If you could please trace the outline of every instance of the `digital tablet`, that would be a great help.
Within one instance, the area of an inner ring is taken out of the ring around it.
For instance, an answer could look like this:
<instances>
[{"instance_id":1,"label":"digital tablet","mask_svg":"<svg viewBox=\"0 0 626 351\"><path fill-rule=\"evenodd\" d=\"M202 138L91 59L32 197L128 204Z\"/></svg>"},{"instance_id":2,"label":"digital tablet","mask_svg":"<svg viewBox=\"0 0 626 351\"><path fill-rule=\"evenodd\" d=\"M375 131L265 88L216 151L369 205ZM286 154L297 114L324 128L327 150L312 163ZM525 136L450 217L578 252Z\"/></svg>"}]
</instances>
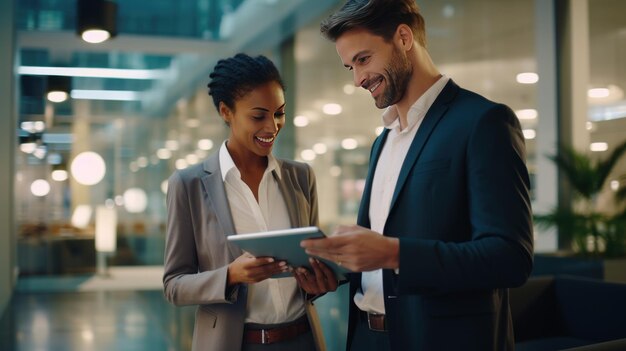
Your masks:
<instances>
[{"instance_id":1,"label":"digital tablet","mask_svg":"<svg viewBox=\"0 0 626 351\"><path fill-rule=\"evenodd\" d=\"M273 257L278 260L284 260L294 268L303 266L313 271L308 260L310 256L306 254L305 249L300 246L300 242L305 239L314 238L322 238L326 236L317 226L296 228L255 233L231 235L227 237L228 241L235 244L245 251L257 257ZM334 262L318 258L333 270L337 278L341 280L345 278L344 274L351 271L339 266ZM287 277L293 275L289 272L285 272L274 276L272 278Z\"/></svg>"}]
</instances>

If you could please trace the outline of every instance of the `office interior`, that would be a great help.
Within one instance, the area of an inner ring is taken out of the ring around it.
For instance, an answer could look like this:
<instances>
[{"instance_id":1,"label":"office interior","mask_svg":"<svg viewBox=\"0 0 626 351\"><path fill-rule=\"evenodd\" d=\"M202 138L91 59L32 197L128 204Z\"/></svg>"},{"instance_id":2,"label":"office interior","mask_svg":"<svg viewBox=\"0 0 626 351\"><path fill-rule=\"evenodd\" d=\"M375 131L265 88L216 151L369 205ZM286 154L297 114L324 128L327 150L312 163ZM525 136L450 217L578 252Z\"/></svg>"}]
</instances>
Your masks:
<instances>
[{"instance_id":1,"label":"office interior","mask_svg":"<svg viewBox=\"0 0 626 351\"><path fill-rule=\"evenodd\" d=\"M354 224L368 166L370 144L382 130L381 111L374 106L367 91L353 86L352 75L342 66L333 45L319 35L319 22L344 2L336 0L117 0L115 16L108 19L116 28L112 37L101 43L86 43L77 32L80 19L102 14L80 14L77 0L1 0L0 5L0 194L0 350L186 350L190 348L194 308L169 306L162 295L162 272L166 214L165 197L168 178L173 171L198 163L221 146L228 132L207 94L208 75L218 59L240 52L266 55L277 64L286 83L287 122L274 149L275 155L310 163L317 176L321 228L330 233L337 224ZM575 203L570 189L550 157L558 152L560 145L567 145L600 161L626 140L626 1L615 0L417 0L426 20L429 51L440 71L465 88L512 107L519 118L525 137L534 213L546 213L558 205ZM347 325L346 286L317 302L328 350L344 350ZM617 162L595 204L608 213L620 210L611 197L626 186L626 160ZM556 229L535 227L535 252L555 257L572 247ZM54 85L67 90L67 98L56 103L48 98L47 90ZM598 282L620 289L626 277L599 275ZM599 287L580 299L602 300L605 293ZM614 306L625 307L626 294L617 295ZM626 260L616 260L618 269L626 272ZM603 342L619 338L602 335L593 340Z\"/></svg>"}]
</instances>

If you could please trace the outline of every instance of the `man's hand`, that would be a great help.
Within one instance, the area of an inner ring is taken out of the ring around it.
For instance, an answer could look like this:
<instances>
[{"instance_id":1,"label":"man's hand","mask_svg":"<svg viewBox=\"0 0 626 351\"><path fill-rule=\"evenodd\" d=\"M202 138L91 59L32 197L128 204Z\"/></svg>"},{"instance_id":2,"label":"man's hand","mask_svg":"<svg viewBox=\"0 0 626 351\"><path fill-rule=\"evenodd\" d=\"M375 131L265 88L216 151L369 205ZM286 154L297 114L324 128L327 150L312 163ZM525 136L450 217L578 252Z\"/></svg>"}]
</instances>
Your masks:
<instances>
[{"instance_id":1,"label":"man's hand","mask_svg":"<svg viewBox=\"0 0 626 351\"><path fill-rule=\"evenodd\" d=\"M289 270L289 268L285 261L277 261L271 257L263 257L257 258L248 253L244 253L228 265L228 276L227 285L230 286L241 283L249 284L256 283L271 277L272 276Z\"/></svg>"},{"instance_id":2,"label":"man's hand","mask_svg":"<svg viewBox=\"0 0 626 351\"><path fill-rule=\"evenodd\" d=\"M399 268L399 239L387 237L360 226L354 225L352 226L338 226L334 233L329 237L321 239L313 239L303 240L300 245L306 249L307 254L330 260L353 271L357 272L370 271L382 268L395 269Z\"/></svg>"},{"instance_id":3,"label":"man's hand","mask_svg":"<svg viewBox=\"0 0 626 351\"><path fill-rule=\"evenodd\" d=\"M314 258L310 258L309 261L314 272L310 272L306 267L299 267L294 270L293 274L299 285L307 294L313 295L317 295L331 291L336 291L338 283L333 271L323 263Z\"/></svg>"}]
</instances>

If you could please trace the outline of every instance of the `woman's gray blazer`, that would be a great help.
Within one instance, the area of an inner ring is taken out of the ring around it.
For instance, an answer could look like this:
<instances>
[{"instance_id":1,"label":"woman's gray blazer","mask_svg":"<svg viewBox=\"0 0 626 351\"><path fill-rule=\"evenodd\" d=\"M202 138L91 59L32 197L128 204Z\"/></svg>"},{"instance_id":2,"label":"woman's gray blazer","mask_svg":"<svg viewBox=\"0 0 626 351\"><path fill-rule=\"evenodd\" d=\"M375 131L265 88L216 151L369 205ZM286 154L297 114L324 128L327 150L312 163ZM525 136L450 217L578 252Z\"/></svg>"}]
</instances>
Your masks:
<instances>
[{"instance_id":1,"label":"woman's gray blazer","mask_svg":"<svg viewBox=\"0 0 626 351\"><path fill-rule=\"evenodd\" d=\"M168 211L164 274L163 278L165 298L176 306L189 305L198 305L193 336L193 350L228 351L240 350L243 332L247 294L247 286L242 284L227 290L227 265L243 253L239 248L227 242L226 237L236 233L219 166L219 157L217 152L200 164L173 173L168 182L167 203ZM274 173L288 210L292 227L318 225L318 212L315 177L310 167L306 164L279 159L282 177Z\"/></svg>"}]
</instances>

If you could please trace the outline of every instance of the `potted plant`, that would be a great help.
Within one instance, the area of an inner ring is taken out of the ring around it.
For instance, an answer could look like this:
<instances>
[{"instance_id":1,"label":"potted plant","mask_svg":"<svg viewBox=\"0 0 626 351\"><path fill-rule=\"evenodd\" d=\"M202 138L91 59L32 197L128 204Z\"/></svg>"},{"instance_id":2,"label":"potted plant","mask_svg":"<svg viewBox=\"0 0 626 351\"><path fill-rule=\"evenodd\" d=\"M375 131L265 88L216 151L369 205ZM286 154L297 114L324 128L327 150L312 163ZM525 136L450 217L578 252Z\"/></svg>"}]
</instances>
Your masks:
<instances>
[{"instance_id":1,"label":"potted plant","mask_svg":"<svg viewBox=\"0 0 626 351\"><path fill-rule=\"evenodd\" d=\"M590 258L607 258L626 257L626 209L623 205L626 201L626 175L622 175L613 180L610 190L603 193L609 183L609 176L620 159L626 151L626 141L619 145L604 159L595 159L585 153L579 152L570 147L562 146L561 153L548 157L554 162L570 184L573 192L573 199L572 206L557 207L549 213L534 216L536 224L541 227L557 227L560 235L573 244L571 248L574 255ZM600 206L601 194L609 197L612 206Z\"/></svg>"}]
</instances>

